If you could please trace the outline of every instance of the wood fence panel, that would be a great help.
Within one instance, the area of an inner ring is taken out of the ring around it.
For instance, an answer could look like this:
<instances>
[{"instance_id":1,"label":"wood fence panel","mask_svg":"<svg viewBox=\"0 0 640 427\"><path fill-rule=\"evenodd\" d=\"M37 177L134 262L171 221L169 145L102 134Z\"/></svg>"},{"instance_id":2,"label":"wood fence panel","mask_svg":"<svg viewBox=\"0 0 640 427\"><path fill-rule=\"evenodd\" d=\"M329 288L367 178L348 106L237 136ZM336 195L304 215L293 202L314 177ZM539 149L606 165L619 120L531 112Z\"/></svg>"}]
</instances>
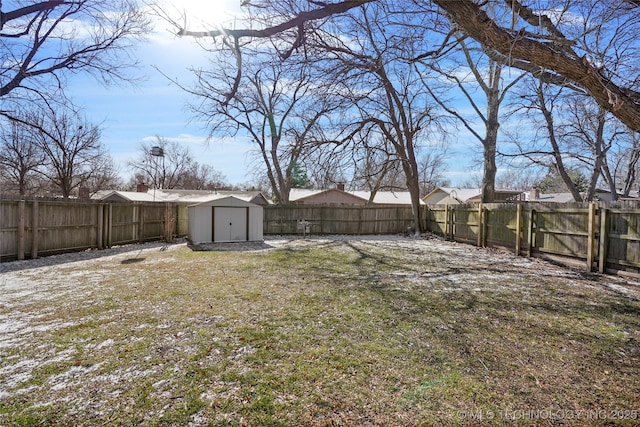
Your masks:
<instances>
[{"instance_id":1,"label":"wood fence panel","mask_svg":"<svg viewBox=\"0 0 640 427\"><path fill-rule=\"evenodd\" d=\"M433 233L444 237L447 232L447 207L440 205L427 207L426 216L426 229Z\"/></svg>"},{"instance_id":2,"label":"wood fence panel","mask_svg":"<svg viewBox=\"0 0 640 427\"><path fill-rule=\"evenodd\" d=\"M178 222L180 215L178 205L159 203L151 204L121 203L90 203L74 201L16 200L0 200L0 260L4 261L67 252L154 240L172 239L175 234L185 235L186 231L180 229ZM182 228L187 229L185 212Z\"/></svg>"},{"instance_id":3,"label":"wood fence panel","mask_svg":"<svg viewBox=\"0 0 640 427\"><path fill-rule=\"evenodd\" d=\"M359 209L360 217L360 225L358 229L359 233L364 235L369 234L381 234L380 218L378 209Z\"/></svg>"},{"instance_id":4,"label":"wood fence panel","mask_svg":"<svg viewBox=\"0 0 640 427\"><path fill-rule=\"evenodd\" d=\"M298 221L304 220L311 222L311 232L320 233L321 225L321 215L320 208L307 205L288 205L284 206L265 206L263 210L263 233L267 235L270 234L295 234L299 232L298 227Z\"/></svg>"},{"instance_id":5,"label":"wood fence panel","mask_svg":"<svg viewBox=\"0 0 640 427\"><path fill-rule=\"evenodd\" d=\"M350 214L354 212L354 210L341 208L342 209L335 209L328 207L321 207L320 223L321 223L320 229L322 234L349 234L349 228L351 224Z\"/></svg>"},{"instance_id":6,"label":"wood fence panel","mask_svg":"<svg viewBox=\"0 0 640 427\"><path fill-rule=\"evenodd\" d=\"M175 209L176 209L176 219L175 217L176 225L176 233L180 236L184 236L188 234L188 209L187 205L177 205Z\"/></svg>"},{"instance_id":7,"label":"wood fence panel","mask_svg":"<svg viewBox=\"0 0 640 427\"><path fill-rule=\"evenodd\" d=\"M635 271L640 270L640 210L612 210L608 210L608 243L606 247L606 261L604 269L609 270Z\"/></svg>"},{"instance_id":8,"label":"wood fence panel","mask_svg":"<svg viewBox=\"0 0 640 427\"><path fill-rule=\"evenodd\" d=\"M302 232L298 227L298 221L304 220L310 222L310 232L316 234L383 234L406 233L413 222L413 216L411 207L394 205L352 206L306 205L277 205L264 207L264 234L296 234Z\"/></svg>"},{"instance_id":9,"label":"wood fence panel","mask_svg":"<svg viewBox=\"0 0 640 427\"><path fill-rule=\"evenodd\" d=\"M486 223L485 227L486 233L485 241L486 245L491 247L516 248L516 238L518 223L518 213L517 206L513 205L508 206L498 205L485 205L487 214L485 215Z\"/></svg>"},{"instance_id":10,"label":"wood fence panel","mask_svg":"<svg viewBox=\"0 0 640 427\"><path fill-rule=\"evenodd\" d=\"M567 209L551 210L547 209L543 210L537 209L537 219L535 227L536 241L536 249L541 252L587 259L589 229L588 222L589 216L588 209Z\"/></svg>"},{"instance_id":11,"label":"wood fence panel","mask_svg":"<svg viewBox=\"0 0 640 427\"><path fill-rule=\"evenodd\" d=\"M532 205L518 206L486 204L481 210L479 206L456 205L441 207L431 207L427 219L430 230L458 241L495 247L517 248L518 255L524 253L530 256L547 256L562 261L574 260L570 264L584 263L588 272L597 266L599 271L622 271L636 274L640 273L640 210L626 209L606 209L604 205L598 208L596 204L579 204L566 206Z\"/></svg>"},{"instance_id":12,"label":"wood fence panel","mask_svg":"<svg viewBox=\"0 0 640 427\"><path fill-rule=\"evenodd\" d=\"M109 246L118 245L137 242L139 238L139 205L120 203L111 203L110 210L109 226L111 237L109 240Z\"/></svg>"},{"instance_id":13,"label":"wood fence panel","mask_svg":"<svg viewBox=\"0 0 640 427\"><path fill-rule=\"evenodd\" d=\"M55 203L38 203L38 231L38 253L46 255L56 253L89 249L98 246L97 232L98 228L98 213L95 204ZM30 226L29 239L33 239L33 231Z\"/></svg>"},{"instance_id":14,"label":"wood fence panel","mask_svg":"<svg viewBox=\"0 0 640 427\"><path fill-rule=\"evenodd\" d=\"M0 259L3 260L16 258L18 253L18 230L19 214L18 201L2 201L0 204Z\"/></svg>"},{"instance_id":15,"label":"wood fence panel","mask_svg":"<svg viewBox=\"0 0 640 427\"><path fill-rule=\"evenodd\" d=\"M144 242L147 241L162 240L164 236L165 215L171 215L171 211L167 212L165 204L145 204L139 206L140 209L139 214L140 221L139 234L139 239Z\"/></svg>"},{"instance_id":16,"label":"wood fence panel","mask_svg":"<svg viewBox=\"0 0 640 427\"><path fill-rule=\"evenodd\" d=\"M454 206L454 239L466 242L477 244L478 236L481 231L481 217L476 206L461 206Z\"/></svg>"}]
</instances>

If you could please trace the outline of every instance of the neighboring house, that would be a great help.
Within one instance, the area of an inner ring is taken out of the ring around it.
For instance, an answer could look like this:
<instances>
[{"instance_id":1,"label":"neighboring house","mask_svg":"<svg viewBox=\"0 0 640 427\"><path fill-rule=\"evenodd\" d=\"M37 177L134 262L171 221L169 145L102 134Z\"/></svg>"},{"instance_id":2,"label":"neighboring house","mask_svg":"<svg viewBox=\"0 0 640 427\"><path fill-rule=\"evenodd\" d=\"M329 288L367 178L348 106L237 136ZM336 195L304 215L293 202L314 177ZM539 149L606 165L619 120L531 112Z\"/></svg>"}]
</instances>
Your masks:
<instances>
[{"instance_id":1,"label":"neighboring house","mask_svg":"<svg viewBox=\"0 0 640 427\"><path fill-rule=\"evenodd\" d=\"M91 199L115 202L169 202L181 204L191 204L200 203L219 198L221 196L231 196L247 202L262 206L271 204L261 191L222 191L167 189L150 189L145 185L139 185L137 191L100 190L93 195Z\"/></svg>"},{"instance_id":2,"label":"neighboring house","mask_svg":"<svg viewBox=\"0 0 640 427\"><path fill-rule=\"evenodd\" d=\"M467 200L482 193L480 188L459 188L437 187L421 199L428 205L450 205L467 203Z\"/></svg>"},{"instance_id":3,"label":"neighboring house","mask_svg":"<svg viewBox=\"0 0 640 427\"><path fill-rule=\"evenodd\" d=\"M528 195L527 201L532 202L561 203L576 203L571 193L551 193L543 194L534 188ZM608 202L612 200L611 194L609 190L601 189L596 189L596 193L594 197L594 201ZM585 193L584 192L580 195L584 197Z\"/></svg>"},{"instance_id":4,"label":"neighboring house","mask_svg":"<svg viewBox=\"0 0 640 427\"><path fill-rule=\"evenodd\" d=\"M494 203L506 203L526 201L527 199L527 193L522 191L516 190L494 190ZM482 194L480 192L479 194L466 200L466 203L481 203Z\"/></svg>"},{"instance_id":5,"label":"neighboring house","mask_svg":"<svg viewBox=\"0 0 640 427\"><path fill-rule=\"evenodd\" d=\"M438 187L422 198L427 205L439 205L472 204L481 202L482 192L482 188L460 188ZM499 203L526 201L527 194L521 191L515 190L495 190L494 197L494 202Z\"/></svg>"},{"instance_id":6,"label":"neighboring house","mask_svg":"<svg viewBox=\"0 0 640 427\"><path fill-rule=\"evenodd\" d=\"M316 205L320 204L331 205L363 205L367 204L371 196L371 192L365 191L346 191L340 186L337 188L322 190L298 189L291 189L289 196L290 203L295 204L312 204ZM388 204L411 205L411 198L409 192L398 192L380 191L376 193L372 202L374 204Z\"/></svg>"},{"instance_id":7,"label":"neighboring house","mask_svg":"<svg viewBox=\"0 0 640 427\"><path fill-rule=\"evenodd\" d=\"M436 205L475 204L480 203L481 199L481 188L453 188L439 187L423 197L423 201L428 205ZM526 202L561 203L573 203L574 199L570 193L554 193L542 194L536 189L526 192L511 190L495 190L495 203L516 202ZM606 190L597 190L595 200L604 201L611 201L610 193Z\"/></svg>"}]
</instances>

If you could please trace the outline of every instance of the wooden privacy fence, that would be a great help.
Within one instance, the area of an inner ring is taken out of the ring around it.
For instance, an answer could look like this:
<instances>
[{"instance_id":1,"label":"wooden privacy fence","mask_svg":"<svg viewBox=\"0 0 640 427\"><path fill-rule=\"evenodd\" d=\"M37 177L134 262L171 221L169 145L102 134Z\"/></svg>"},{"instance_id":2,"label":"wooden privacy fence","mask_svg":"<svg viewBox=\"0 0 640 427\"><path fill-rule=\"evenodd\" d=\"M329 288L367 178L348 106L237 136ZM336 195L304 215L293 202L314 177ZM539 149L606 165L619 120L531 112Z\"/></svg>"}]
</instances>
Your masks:
<instances>
[{"instance_id":1,"label":"wooden privacy fence","mask_svg":"<svg viewBox=\"0 0 640 427\"><path fill-rule=\"evenodd\" d=\"M582 264L588 271L640 273L640 209L610 205L586 204L581 206L520 204L478 204L471 205L423 206L424 229L449 239L485 247L494 247L512 250L519 255L548 257ZM177 204L97 203L0 200L0 260L34 258L43 255L172 238L186 235L188 230L186 206ZM411 207L392 205L352 206L288 205L284 206L264 206L263 234L296 234L302 232L316 234L392 234L407 233L414 226ZM308 226L300 230L301 224Z\"/></svg>"},{"instance_id":2,"label":"wooden privacy fence","mask_svg":"<svg viewBox=\"0 0 640 427\"><path fill-rule=\"evenodd\" d=\"M511 249L518 255L537 256L582 264L587 271L612 272L640 273L640 210L591 203L587 205L573 207L565 206L506 204L490 204L431 206L427 215L427 229L451 240L469 243L479 246Z\"/></svg>"},{"instance_id":3,"label":"wooden privacy fence","mask_svg":"<svg viewBox=\"0 0 640 427\"><path fill-rule=\"evenodd\" d=\"M353 235L376 234L389 234L406 233L414 224L411 206L386 205L344 206L318 205L275 205L264 207L264 221L263 230L264 234L295 234L301 232L298 221L306 221L308 225L308 232L314 234L346 234ZM426 218L427 207L423 206L423 218Z\"/></svg>"},{"instance_id":4,"label":"wooden privacy fence","mask_svg":"<svg viewBox=\"0 0 640 427\"><path fill-rule=\"evenodd\" d=\"M39 256L97 248L101 249L109 246L158 240L171 240L173 236L186 234L186 207L172 204L95 203L9 200L1 200L0 205L0 260L4 261L14 259L35 258Z\"/></svg>"}]
</instances>

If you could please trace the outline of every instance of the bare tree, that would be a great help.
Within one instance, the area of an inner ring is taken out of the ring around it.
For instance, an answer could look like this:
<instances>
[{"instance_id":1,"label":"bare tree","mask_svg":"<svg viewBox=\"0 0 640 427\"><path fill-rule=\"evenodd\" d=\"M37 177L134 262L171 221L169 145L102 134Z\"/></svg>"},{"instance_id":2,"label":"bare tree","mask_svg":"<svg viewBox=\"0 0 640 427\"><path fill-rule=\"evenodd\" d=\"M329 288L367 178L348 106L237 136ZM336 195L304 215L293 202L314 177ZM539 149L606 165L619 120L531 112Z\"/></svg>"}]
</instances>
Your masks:
<instances>
[{"instance_id":1,"label":"bare tree","mask_svg":"<svg viewBox=\"0 0 640 427\"><path fill-rule=\"evenodd\" d=\"M537 164L555 170L562 179L576 201L591 200L595 197L597 186L606 183L614 200L617 196L617 181L609 161L609 154L612 149L618 153L626 151L625 146L630 150L631 160L633 164L633 150L629 139L630 133L627 128L590 98L564 88L545 84L539 81L531 82L535 87L528 86L519 98L531 123L542 123L544 131L532 137L529 132L524 131L521 140L528 140L528 144L518 143L519 151L514 155L522 155ZM575 183L574 177L569 171L582 170L588 181L583 195Z\"/></svg>"},{"instance_id":2,"label":"bare tree","mask_svg":"<svg viewBox=\"0 0 640 427\"><path fill-rule=\"evenodd\" d=\"M183 188L185 178L196 163L187 147L181 145L177 142L164 137L156 136L153 141L144 142L140 144L139 149L140 154L138 158L127 163L146 185L148 184L157 189L168 189Z\"/></svg>"},{"instance_id":3,"label":"bare tree","mask_svg":"<svg viewBox=\"0 0 640 427\"><path fill-rule=\"evenodd\" d=\"M184 175L182 188L186 189L201 190L217 190L226 189L230 187L226 180L226 177L220 172L215 170L212 166L194 162Z\"/></svg>"},{"instance_id":4,"label":"bare tree","mask_svg":"<svg viewBox=\"0 0 640 427\"><path fill-rule=\"evenodd\" d=\"M548 82L570 86L593 97L599 105L614 115L633 130L640 130L640 94L638 90L638 47L634 41L640 27L640 9L634 3L594 0L579 1L561 0L547 3L545 8L534 9L519 1L477 3L471 0L452 1L446 0L433 0L465 34L475 39L510 66L528 71ZM491 17L486 9L498 5L513 14L511 22L502 25ZM610 47L606 52L595 48L606 45ZM625 58L624 63L619 62L619 58Z\"/></svg>"},{"instance_id":5,"label":"bare tree","mask_svg":"<svg viewBox=\"0 0 640 427\"><path fill-rule=\"evenodd\" d=\"M531 73L545 82L564 86L591 96L601 107L615 116L632 130L640 131L640 94L638 90L638 46L634 41L640 25L640 10L635 2L587 1L558 0L549 2L542 7L530 7L522 1L488 2L479 3L471 0L434 0L433 4L438 6L463 34L478 41L493 60ZM256 29L222 29L209 32L193 33L182 27L178 32L183 35L222 37L236 50L236 72L230 94L237 90L242 73L242 57L239 53L244 39L273 37L278 34L289 41L288 47L281 49L282 57L287 58L294 51L307 48L311 33L317 29L311 22L317 22L319 27L331 16L333 20L350 10L369 4L374 1L343 1L329 4L321 2L275 2L271 0L254 0L249 4L283 17L277 24L259 22ZM493 17L508 13L511 18L508 22L501 22ZM421 3L415 2L414 14L423 7ZM383 33L388 29L378 26L375 30ZM393 2L374 2L379 6ZM495 13L495 8L500 8L503 13ZM548 122L545 128L552 133ZM437 52L443 51L444 45Z\"/></svg>"},{"instance_id":6,"label":"bare tree","mask_svg":"<svg viewBox=\"0 0 640 427\"><path fill-rule=\"evenodd\" d=\"M626 144L612 151L612 163L614 166L611 172L616 188L620 190L622 197L629 197L631 192L635 188L638 192L638 176L640 176L640 134L636 132L628 132L625 138Z\"/></svg>"},{"instance_id":7,"label":"bare tree","mask_svg":"<svg viewBox=\"0 0 640 427\"><path fill-rule=\"evenodd\" d=\"M444 178L444 173L446 170L446 147L442 147L433 147L424 154L420 156L418 163L418 167L420 171L420 179L421 197L423 197L430 192L439 186L446 186L450 182Z\"/></svg>"},{"instance_id":8,"label":"bare tree","mask_svg":"<svg viewBox=\"0 0 640 427\"><path fill-rule=\"evenodd\" d=\"M553 171L560 177L576 202L582 201L582 196L569 172L577 168L576 161L569 156L563 143L563 133L559 122L561 115L557 110L562 109L562 103L558 101L567 89L562 87L552 86L541 81L530 79L530 85L523 89L523 94L520 98L522 105L518 111L524 111L525 116L534 124L535 134L531 135L525 132L523 138L526 142L515 141L518 147L517 155L523 156L533 163Z\"/></svg>"},{"instance_id":9,"label":"bare tree","mask_svg":"<svg viewBox=\"0 0 640 427\"><path fill-rule=\"evenodd\" d=\"M243 85L236 87L235 75L229 73L233 68L218 54L209 70L194 70L197 77L197 87L187 90L198 98L198 103L191 106L194 113L205 120L209 127L211 136L235 136L245 133L257 147L255 151L259 171L266 174L274 196L279 203L288 203L296 165L302 165L310 147L323 143L329 126L326 117L336 109L336 99L332 94L331 86L318 78L310 64L304 62L283 64L277 58L273 58L273 46L262 52L253 52L250 60L245 60L243 67ZM239 56L239 52L234 48L233 53Z\"/></svg>"},{"instance_id":10,"label":"bare tree","mask_svg":"<svg viewBox=\"0 0 640 427\"><path fill-rule=\"evenodd\" d=\"M324 189L331 188L339 183L344 183L345 186L352 187L351 183L351 169L348 163L346 154L345 146L326 146L327 150L315 150L307 156L306 161L308 165L307 170L309 181L309 185L313 188Z\"/></svg>"},{"instance_id":11,"label":"bare tree","mask_svg":"<svg viewBox=\"0 0 640 427\"><path fill-rule=\"evenodd\" d=\"M425 81L425 85L437 102L452 116L459 120L462 124L480 143L483 149L483 164L482 201L486 203L494 201L495 195L495 183L497 171L496 157L500 124L500 109L510 89L514 87L524 75L523 73L505 78L504 72L507 67L504 63L490 57L481 46L468 45L465 35L458 33L454 35L457 40L458 49L451 50L448 59L439 58L434 62L427 62L427 66L435 70L458 88L462 97L471 107L474 114L466 115L460 110L458 97L456 108L447 103L442 91L436 93L431 88L433 80ZM445 93L450 91L451 87L444 87ZM476 124L479 117L482 129ZM476 87L480 89L481 94L479 97ZM462 56L462 61L458 61L458 56ZM441 63L448 64L445 69ZM419 56L425 59L425 54Z\"/></svg>"},{"instance_id":12,"label":"bare tree","mask_svg":"<svg viewBox=\"0 0 640 427\"><path fill-rule=\"evenodd\" d=\"M131 78L128 72L137 64L128 54L135 40L144 36L149 29L147 16L138 8L133 0L74 0L68 1L13 2L9 6L0 4L0 41L2 45L0 56L0 97L4 98L0 113L11 118L15 114L15 105L30 101L53 103L63 98L66 76L80 72L92 74L106 82L127 80Z\"/></svg>"},{"instance_id":13,"label":"bare tree","mask_svg":"<svg viewBox=\"0 0 640 427\"><path fill-rule=\"evenodd\" d=\"M598 184L603 182L608 185L612 200L617 200L617 192L616 183L608 163L610 150L615 146L619 145L628 133L626 127L623 126L605 110L587 97L573 94L569 96L566 103L566 113L569 120L563 128L565 140L572 156L582 163L586 169L590 171L589 184L584 199L590 201L595 197Z\"/></svg>"},{"instance_id":14,"label":"bare tree","mask_svg":"<svg viewBox=\"0 0 640 427\"><path fill-rule=\"evenodd\" d=\"M353 179L354 185L370 192L370 196L368 202L372 203L378 191L397 191L406 189L406 181L401 163L394 154L394 149L392 144L381 135L376 135L378 142L359 144L356 148L353 164Z\"/></svg>"},{"instance_id":15,"label":"bare tree","mask_svg":"<svg viewBox=\"0 0 640 427\"><path fill-rule=\"evenodd\" d=\"M5 122L0 129L0 166L2 169L0 174L3 181L1 187L6 191L11 188L15 188L18 194L23 195L32 194L37 187L36 183L39 183L37 172L45 163L46 157L42 150L32 137L30 127L24 124L17 122Z\"/></svg>"},{"instance_id":16,"label":"bare tree","mask_svg":"<svg viewBox=\"0 0 640 427\"><path fill-rule=\"evenodd\" d=\"M39 109L31 112L24 116L25 122L29 123L29 132L32 139L46 157L45 165L37 171L41 174L49 178L64 198L68 198L72 192L97 174L104 172L101 168L105 163L106 154L100 141L100 131L99 127L88 122L77 112L70 110L56 111L49 109Z\"/></svg>"},{"instance_id":17,"label":"bare tree","mask_svg":"<svg viewBox=\"0 0 640 427\"><path fill-rule=\"evenodd\" d=\"M502 170L497 177L496 182L498 187L505 190L511 190L528 191L534 188L543 178L542 173L539 168L530 166L528 167L520 165L516 168L511 168Z\"/></svg>"},{"instance_id":18,"label":"bare tree","mask_svg":"<svg viewBox=\"0 0 640 427\"><path fill-rule=\"evenodd\" d=\"M100 190L122 189L124 186L118 167L114 164L113 159L109 156L104 156L97 159L94 168L95 168L95 172L85 177L81 185L89 191L89 194L94 194Z\"/></svg>"},{"instance_id":19,"label":"bare tree","mask_svg":"<svg viewBox=\"0 0 640 427\"><path fill-rule=\"evenodd\" d=\"M360 116L359 125L366 132L372 127L381 138L373 139L380 143L375 147L369 147L369 164L385 175L372 181L377 188L382 181L392 176L395 165L400 167L404 175L404 187L410 192L416 231L422 231L423 225L420 203L420 171L418 161L421 145L434 135L440 124L434 110L429 93L422 82L426 69L417 70L412 61L429 31L430 17L426 15L414 15L401 8L386 8L384 4L371 4L361 8L360 13L349 14L334 23L339 26L340 37L330 38L328 34L313 41L325 52L325 60L330 62L336 76L340 75L351 90L351 97Z\"/></svg>"}]
</instances>

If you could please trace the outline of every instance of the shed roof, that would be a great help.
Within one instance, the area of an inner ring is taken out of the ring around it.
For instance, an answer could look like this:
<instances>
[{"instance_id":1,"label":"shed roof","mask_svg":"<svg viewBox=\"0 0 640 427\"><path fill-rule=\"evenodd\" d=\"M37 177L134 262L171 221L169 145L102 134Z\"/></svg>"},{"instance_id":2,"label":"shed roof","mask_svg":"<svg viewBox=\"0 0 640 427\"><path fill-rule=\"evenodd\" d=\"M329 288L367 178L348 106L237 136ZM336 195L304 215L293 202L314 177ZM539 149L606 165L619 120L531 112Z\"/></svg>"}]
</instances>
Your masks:
<instances>
[{"instance_id":1,"label":"shed roof","mask_svg":"<svg viewBox=\"0 0 640 427\"><path fill-rule=\"evenodd\" d=\"M91 198L101 200L140 202L168 202L193 204L203 202L209 200L215 200L222 197L233 196L239 199L262 205L269 204L268 199L259 191L220 191L198 190L166 189L151 189L145 192L110 190L102 190L95 193Z\"/></svg>"},{"instance_id":2,"label":"shed roof","mask_svg":"<svg viewBox=\"0 0 640 427\"><path fill-rule=\"evenodd\" d=\"M243 200L235 196L222 195L218 195L214 198L211 198L208 200L197 203L189 206L189 207L202 206L220 206L243 207L261 207L260 205Z\"/></svg>"}]
</instances>

